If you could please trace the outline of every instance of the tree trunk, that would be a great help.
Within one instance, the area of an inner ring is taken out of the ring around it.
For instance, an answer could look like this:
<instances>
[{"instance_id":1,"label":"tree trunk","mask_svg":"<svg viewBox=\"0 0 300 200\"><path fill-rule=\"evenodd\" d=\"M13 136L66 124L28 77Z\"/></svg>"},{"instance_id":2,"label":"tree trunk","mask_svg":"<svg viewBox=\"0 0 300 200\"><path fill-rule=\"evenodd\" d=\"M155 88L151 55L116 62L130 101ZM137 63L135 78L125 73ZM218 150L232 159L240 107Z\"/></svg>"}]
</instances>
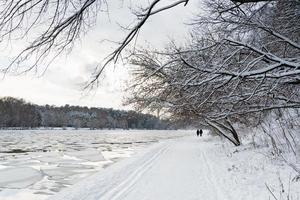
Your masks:
<instances>
[{"instance_id":1,"label":"tree trunk","mask_svg":"<svg viewBox=\"0 0 300 200\"><path fill-rule=\"evenodd\" d=\"M231 127L227 127L227 126L223 124L218 122L214 122L207 120L206 119L207 124L215 130L221 135L223 136L232 143L236 146L239 146L241 144L237 133L235 129L233 127L229 121L226 121L226 123ZM226 130L230 132L232 134L233 138L228 136L226 133Z\"/></svg>"}]
</instances>

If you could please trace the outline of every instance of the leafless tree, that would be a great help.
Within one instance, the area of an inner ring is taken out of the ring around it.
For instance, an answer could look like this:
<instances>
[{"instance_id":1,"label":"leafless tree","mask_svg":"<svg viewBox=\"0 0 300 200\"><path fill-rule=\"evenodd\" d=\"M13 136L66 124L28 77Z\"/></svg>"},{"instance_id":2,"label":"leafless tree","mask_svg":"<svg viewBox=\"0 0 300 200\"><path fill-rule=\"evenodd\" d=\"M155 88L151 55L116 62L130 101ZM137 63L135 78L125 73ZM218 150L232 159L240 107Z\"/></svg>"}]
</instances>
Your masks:
<instances>
[{"instance_id":1,"label":"leafless tree","mask_svg":"<svg viewBox=\"0 0 300 200\"><path fill-rule=\"evenodd\" d=\"M64 1L56 0L12 0L8 1L0 1L0 42L2 43L13 40L19 40L27 38L31 41L12 61L9 66L1 70L6 72L15 66L18 68L21 63L30 59L35 61L24 70L28 71L38 66L48 57L54 58L68 48L71 48L74 42L91 26L95 23L97 12L106 4L106 0L87 0L83 1L79 0L68 0Z\"/></svg>"},{"instance_id":2,"label":"leafless tree","mask_svg":"<svg viewBox=\"0 0 300 200\"><path fill-rule=\"evenodd\" d=\"M299 77L299 30L298 15L299 5L298 1L246 0L229 0L225 1L209 0L207 4L209 17L198 16L193 23L195 29L191 43L184 47L178 48L174 46L165 52L149 56L152 52L137 52L133 63L143 67L143 71L137 72L146 84L138 84L140 92L135 99L140 105L153 106L160 109L165 108L177 116L193 116L197 118L202 117L206 123L214 123L214 128L221 132L225 129L232 133L235 141L235 131L230 122L229 118L234 119L238 116L278 108L299 107L298 93ZM34 60L33 64L27 65L25 72L40 66L45 59L51 60L68 49L72 49L73 44L92 26L96 23L97 13L107 9L107 2L103 0L69 0L65 1L53 0L2 0L0 4L0 42L23 38L28 38L30 42L12 61L8 67L1 70L6 73L14 67L18 68L23 61ZM149 4L135 12L136 18L136 23L128 29L128 33L98 69L91 84L96 83L104 68L109 64L118 61L123 51L138 35L139 31L151 16L180 5L187 5L190 0L177 0L166 6L159 5L164 0L152 0ZM267 20L279 16L279 24L274 20ZM269 16L264 15L271 11Z\"/></svg>"},{"instance_id":3,"label":"leafless tree","mask_svg":"<svg viewBox=\"0 0 300 200\"><path fill-rule=\"evenodd\" d=\"M0 0L0 44L12 40L26 38L30 43L16 55L8 66L0 70L3 72L7 72L13 68L16 69L20 68L20 65L26 61L31 60L31 64L26 63L26 68L22 71L29 71L46 63L42 63L45 59L49 63L59 55L66 50L70 50L78 39L92 26L96 24L97 14L103 11L107 11L107 6L109 2L105 0L68 0L64 1L56 0ZM134 39L138 35L139 31L151 16L180 5L186 5L190 0L177 0L166 6L159 6L163 0L153 0L135 13L136 17L136 23L132 26L128 28L128 32L122 41L118 43L119 46L110 54L96 72L94 78L91 83L96 82L105 67L110 63L117 62L121 54L124 50ZM238 5L251 2L258 2L263 0L233 0L232 3Z\"/></svg>"},{"instance_id":4,"label":"leafless tree","mask_svg":"<svg viewBox=\"0 0 300 200\"><path fill-rule=\"evenodd\" d=\"M162 104L166 110L176 116L190 119L194 118L202 121L227 137L226 131L231 134L230 140L237 146L240 142L231 122L276 109L289 108L300 108L299 88L300 80L299 70L300 64L300 54L299 33L300 25L298 21L300 6L299 1L282 1L242 5L233 8L230 1L220 1L212 0L207 2L208 13L203 16L197 16L192 24L194 28L190 41L185 47L178 47L173 44L162 52L143 50L135 53L131 60L132 64L137 66L135 73L136 80L132 90L133 96L128 103L133 103L140 107L149 107L153 109Z\"/></svg>"}]
</instances>

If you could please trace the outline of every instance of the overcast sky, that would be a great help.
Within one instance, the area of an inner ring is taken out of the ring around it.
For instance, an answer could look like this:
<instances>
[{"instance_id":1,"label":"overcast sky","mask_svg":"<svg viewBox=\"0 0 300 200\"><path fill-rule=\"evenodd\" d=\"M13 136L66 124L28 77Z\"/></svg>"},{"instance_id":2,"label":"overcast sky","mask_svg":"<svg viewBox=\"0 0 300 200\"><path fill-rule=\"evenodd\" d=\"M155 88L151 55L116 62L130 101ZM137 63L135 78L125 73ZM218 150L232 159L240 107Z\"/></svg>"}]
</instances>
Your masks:
<instances>
[{"instance_id":1,"label":"overcast sky","mask_svg":"<svg viewBox=\"0 0 300 200\"><path fill-rule=\"evenodd\" d=\"M113 47L111 43L101 41L104 39L108 39L116 41L123 38L125 34L120 28L117 23L124 25L128 25L132 19L129 9L127 9L128 5L121 5L120 1L115 0L115 4L109 4L109 16L106 14L100 14L97 25L90 30L76 45L71 53L62 55L48 68L45 74L32 72L24 75L14 76L7 74L5 78L0 80L0 96L10 96L22 98L33 103L40 104L63 105L67 104L74 105L104 107L110 107L118 109L129 109L121 105L125 94L124 90L126 87L126 83L129 79L127 67L120 63L115 67L109 67L106 71L104 78L101 82L102 83L98 89L86 95L82 90L82 85L89 80L91 74L97 62L101 60L112 51ZM188 27L183 24L191 18L197 7L196 1L192 1L185 7L181 5L171 10L166 11L156 16L152 17L148 23L141 30L137 43L141 45L147 42L157 48L163 47L166 42L171 38L178 38L183 39L186 35ZM0 65L4 66L7 64L4 58L11 54L0 54ZM13 48L11 52L16 51Z\"/></svg>"}]
</instances>

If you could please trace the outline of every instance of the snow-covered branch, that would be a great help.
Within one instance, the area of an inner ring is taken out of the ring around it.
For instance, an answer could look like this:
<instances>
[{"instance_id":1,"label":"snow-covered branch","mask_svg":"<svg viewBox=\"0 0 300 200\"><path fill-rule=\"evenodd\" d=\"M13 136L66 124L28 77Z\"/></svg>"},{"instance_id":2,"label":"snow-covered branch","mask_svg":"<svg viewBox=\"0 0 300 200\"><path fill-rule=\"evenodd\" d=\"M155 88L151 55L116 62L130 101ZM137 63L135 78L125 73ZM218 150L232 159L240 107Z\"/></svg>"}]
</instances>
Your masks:
<instances>
[{"instance_id":1,"label":"snow-covered branch","mask_svg":"<svg viewBox=\"0 0 300 200\"><path fill-rule=\"evenodd\" d=\"M195 30L190 41L184 46L179 48L174 46L162 52L152 51L148 49L139 51L137 56L133 55L131 62L140 70L135 77L141 82L132 91L139 100L137 104L141 107L145 106L154 109L159 104L176 118L187 118L202 121L208 120L212 123L226 124L228 118L235 120L249 120L253 116L279 109L300 108L300 53L299 44L292 41L299 41L299 35L293 33L300 28L296 16L288 16L280 17L284 12L277 13L275 9L284 9L292 13L296 8L292 2L280 2L269 7L264 4L260 7L240 7L222 14L222 18L206 18L193 25ZM222 1L214 7L208 7L214 12L222 6ZM290 19L288 27L280 32L278 27L286 26L286 19ZM151 103L150 99L155 97L156 101ZM223 23L214 23L219 19ZM271 20L277 18L276 24ZM278 19L284 19L281 24ZM244 9L244 13L238 9ZM251 23L256 21L261 23Z\"/></svg>"}]
</instances>

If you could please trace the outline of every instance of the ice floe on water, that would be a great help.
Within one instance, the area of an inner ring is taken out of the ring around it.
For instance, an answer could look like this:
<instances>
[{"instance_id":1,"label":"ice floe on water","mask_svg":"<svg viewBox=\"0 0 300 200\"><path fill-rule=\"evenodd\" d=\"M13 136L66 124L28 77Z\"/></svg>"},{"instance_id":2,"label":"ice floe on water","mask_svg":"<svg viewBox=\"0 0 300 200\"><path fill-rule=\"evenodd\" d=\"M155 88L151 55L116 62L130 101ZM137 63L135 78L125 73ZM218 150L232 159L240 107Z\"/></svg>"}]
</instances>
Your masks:
<instances>
[{"instance_id":1,"label":"ice floe on water","mask_svg":"<svg viewBox=\"0 0 300 200\"><path fill-rule=\"evenodd\" d=\"M70 158L75 158L83 160L95 162L98 161L104 161L105 159L99 150L87 149L89 150L76 151L68 152L64 153L67 154L64 156L68 156Z\"/></svg>"},{"instance_id":2,"label":"ice floe on water","mask_svg":"<svg viewBox=\"0 0 300 200\"><path fill-rule=\"evenodd\" d=\"M42 200L58 192L62 189L69 186L123 158L129 157L140 149L145 147L160 140L183 136L183 132L169 131L141 131L105 130L101 131L97 130L32 130L28 131L22 130L15 130L3 131L0 131L0 200L6 200L15 199L30 200L35 199Z\"/></svg>"},{"instance_id":3,"label":"ice floe on water","mask_svg":"<svg viewBox=\"0 0 300 200\"><path fill-rule=\"evenodd\" d=\"M38 170L28 167L20 167L18 168L8 168L0 170L0 187L3 188L7 188L16 189L25 188L41 180L42 180L43 176Z\"/></svg>"}]
</instances>

